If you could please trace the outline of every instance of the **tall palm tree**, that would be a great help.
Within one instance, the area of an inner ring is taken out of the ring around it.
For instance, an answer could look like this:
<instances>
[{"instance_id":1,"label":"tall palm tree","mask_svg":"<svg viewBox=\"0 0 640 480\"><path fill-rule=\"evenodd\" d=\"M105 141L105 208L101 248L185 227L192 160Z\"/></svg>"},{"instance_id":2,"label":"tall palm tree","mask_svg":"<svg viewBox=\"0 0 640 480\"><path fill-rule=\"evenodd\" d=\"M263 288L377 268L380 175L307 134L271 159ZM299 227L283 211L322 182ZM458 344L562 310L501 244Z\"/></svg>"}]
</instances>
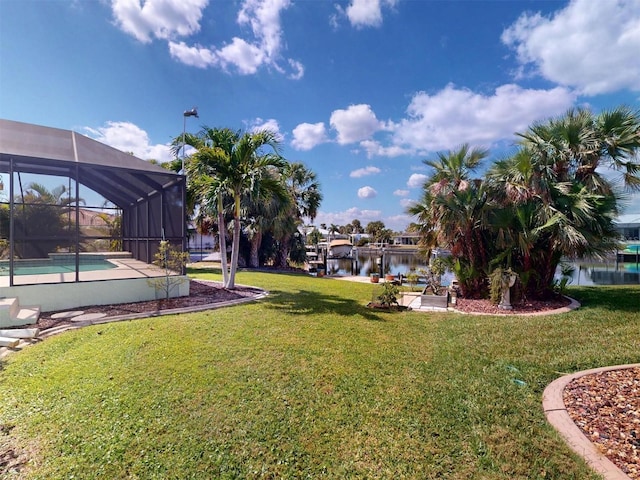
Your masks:
<instances>
[{"instance_id":1,"label":"tall palm tree","mask_svg":"<svg viewBox=\"0 0 640 480\"><path fill-rule=\"evenodd\" d=\"M198 150L187 163L187 169L195 188L200 191L200 196L208 200L209 208L213 206L211 200L214 195L219 225L221 253L222 260L226 261L224 234L226 227L224 219L224 198L228 195L232 200L233 230L231 260L227 277L223 279L226 288L234 288L240 244L242 205L243 196L256 197L272 176L272 170L282 168L285 163L279 153L279 143L275 133L267 130L251 133L241 133L226 129L212 129L205 126L199 136L201 143ZM227 265L223 264L223 275L227 270Z\"/></svg>"},{"instance_id":2,"label":"tall palm tree","mask_svg":"<svg viewBox=\"0 0 640 480\"><path fill-rule=\"evenodd\" d=\"M298 230L299 226L304 224L304 218L308 217L311 224L315 218L323 198L320 189L320 184L315 173L300 162L293 162L287 164L282 171L282 179L289 196L291 208L285 212L286 219L281 217L278 254L276 264L282 268L286 267L291 248L291 239Z\"/></svg>"},{"instance_id":3,"label":"tall palm tree","mask_svg":"<svg viewBox=\"0 0 640 480\"><path fill-rule=\"evenodd\" d=\"M190 195L197 199L200 211L199 218L205 218L207 214L217 217L219 242L224 286L229 282L228 273L226 238L225 203L225 197L228 197L228 186L225 180L230 172L229 152L222 147L214 143L215 147L203 146L192 156L186 165L189 181L188 191L194 192ZM215 139L217 134L221 140L227 139L228 131L211 132L211 138ZM219 143L224 145L224 141Z\"/></svg>"}]
</instances>

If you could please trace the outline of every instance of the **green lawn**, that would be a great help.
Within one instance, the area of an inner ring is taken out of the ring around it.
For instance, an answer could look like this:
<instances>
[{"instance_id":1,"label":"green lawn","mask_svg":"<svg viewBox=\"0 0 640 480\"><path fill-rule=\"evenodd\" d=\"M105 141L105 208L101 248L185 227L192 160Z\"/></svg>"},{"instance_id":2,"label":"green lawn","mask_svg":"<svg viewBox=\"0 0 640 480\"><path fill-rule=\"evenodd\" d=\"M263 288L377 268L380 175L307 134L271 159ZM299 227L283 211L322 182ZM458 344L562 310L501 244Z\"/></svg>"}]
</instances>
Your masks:
<instances>
[{"instance_id":1,"label":"green lawn","mask_svg":"<svg viewBox=\"0 0 640 480\"><path fill-rule=\"evenodd\" d=\"M214 311L101 325L59 335L7 358L0 369L0 442L31 453L30 478L55 479L82 478L198 479L209 478L267 478L466 479L597 478L566 446L546 421L540 404L544 387L561 374L604 365L640 362L640 287L576 288L570 292L584 303L580 310L557 316L511 318L416 312L385 313L366 310L374 285L292 275L240 273L237 282L265 287L272 293L263 301ZM219 279L219 275L200 272L196 276Z\"/></svg>"}]
</instances>

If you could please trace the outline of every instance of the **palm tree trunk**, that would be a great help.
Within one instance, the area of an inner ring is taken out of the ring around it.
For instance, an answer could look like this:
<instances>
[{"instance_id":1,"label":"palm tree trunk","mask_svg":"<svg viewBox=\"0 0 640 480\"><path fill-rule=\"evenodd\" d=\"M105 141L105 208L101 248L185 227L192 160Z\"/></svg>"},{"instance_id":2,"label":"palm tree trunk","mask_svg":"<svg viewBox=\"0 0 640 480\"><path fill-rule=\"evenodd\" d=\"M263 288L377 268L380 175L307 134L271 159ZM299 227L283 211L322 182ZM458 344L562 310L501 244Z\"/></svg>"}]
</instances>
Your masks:
<instances>
[{"instance_id":1,"label":"palm tree trunk","mask_svg":"<svg viewBox=\"0 0 640 480\"><path fill-rule=\"evenodd\" d=\"M241 197L239 192L235 194L234 221L233 238L231 258L231 266L230 273L226 288L232 289L235 288L235 276L237 268L239 252L240 234L240 201Z\"/></svg>"},{"instance_id":2,"label":"palm tree trunk","mask_svg":"<svg viewBox=\"0 0 640 480\"><path fill-rule=\"evenodd\" d=\"M227 287L226 286L228 282L228 274L229 276L227 261L226 236L226 225L225 225L223 208L222 199L222 194L218 192L218 219L219 239L219 243L221 259L221 266L223 278L223 286Z\"/></svg>"},{"instance_id":3,"label":"palm tree trunk","mask_svg":"<svg viewBox=\"0 0 640 480\"><path fill-rule=\"evenodd\" d=\"M276 263L277 268L285 269L288 267L287 260L289 256L290 249L291 235L287 234L281 239L278 251Z\"/></svg>"},{"instance_id":4,"label":"palm tree trunk","mask_svg":"<svg viewBox=\"0 0 640 480\"><path fill-rule=\"evenodd\" d=\"M253 235L251 239L250 251L249 266L253 268L259 268L260 264L259 259L259 250L262 240L262 232L258 229Z\"/></svg>"}]
</instances>

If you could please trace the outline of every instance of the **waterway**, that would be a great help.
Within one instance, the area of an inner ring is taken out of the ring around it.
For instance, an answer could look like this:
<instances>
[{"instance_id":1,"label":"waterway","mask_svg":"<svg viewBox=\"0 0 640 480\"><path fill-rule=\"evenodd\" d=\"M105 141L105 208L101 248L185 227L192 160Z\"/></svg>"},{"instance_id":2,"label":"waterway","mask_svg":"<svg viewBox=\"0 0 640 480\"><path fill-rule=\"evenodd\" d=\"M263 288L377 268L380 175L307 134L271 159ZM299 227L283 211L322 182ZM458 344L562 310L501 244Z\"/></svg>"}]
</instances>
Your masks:
<instances>
[{"instance_id":1,"label":"waterway","mask_svg":"<svg viewBox=\"0 0 640 480\"><path fill-rule=\"evenodd\" d=\"M374 251L368 252L359 251L353 258L327 260L327 275L351 275L367 277L372 273L384 274L401 275L406 275L412 270L417 270L427 267L429 261L413 253L394 253L387 252L383 254ZM640 262L624 263L612 261L606 262L580 261L571 263L575 269L569 285L591 286L596 285L640 285ZM453 276L449 271L443 279L443 284L449 284Z\"/></svg>"}]
</instances>

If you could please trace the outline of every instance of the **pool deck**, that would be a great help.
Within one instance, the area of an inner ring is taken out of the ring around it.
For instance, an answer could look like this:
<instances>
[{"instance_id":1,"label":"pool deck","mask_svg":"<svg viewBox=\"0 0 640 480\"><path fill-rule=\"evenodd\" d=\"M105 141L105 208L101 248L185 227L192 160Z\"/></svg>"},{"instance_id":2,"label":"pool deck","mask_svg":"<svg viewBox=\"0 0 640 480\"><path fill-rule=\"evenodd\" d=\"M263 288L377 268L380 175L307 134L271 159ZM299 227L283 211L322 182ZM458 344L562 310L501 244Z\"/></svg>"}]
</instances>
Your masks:
<instances>
[{"instance_id":1,"label":"pool deck","mask_svg":"<svg viewBox=\"0 0 640 480\"><path fill-rule=\"evenodd\" d=\"M154 265L147 264L141 261L130 258L116 258L107 260L117 266L115 268L90 271L83 271L79 272L79 278L81 282L90 281L99 281L159 277L165 274L164 270ZM76 272L66 272L64 273L51 273L31 275L14 275L14 286L23 285L33 285L75 282ZM9 287L9 276L2 276L0 279L0 287Z\"/></svg>"}]
</instances>

